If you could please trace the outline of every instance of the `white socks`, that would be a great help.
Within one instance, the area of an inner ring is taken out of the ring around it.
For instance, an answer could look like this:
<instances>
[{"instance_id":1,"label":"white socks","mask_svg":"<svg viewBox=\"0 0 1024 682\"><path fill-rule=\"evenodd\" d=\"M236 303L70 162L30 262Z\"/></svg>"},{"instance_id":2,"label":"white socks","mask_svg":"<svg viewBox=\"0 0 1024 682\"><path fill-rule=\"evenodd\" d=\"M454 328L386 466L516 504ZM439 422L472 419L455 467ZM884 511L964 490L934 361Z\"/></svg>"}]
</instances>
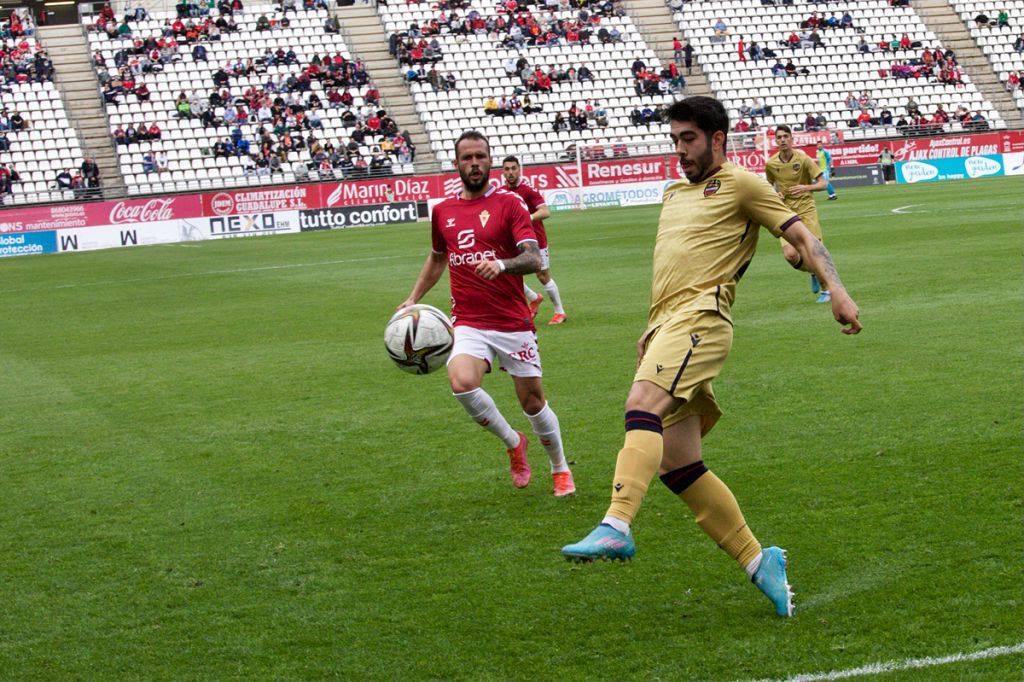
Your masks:
<instances>
[{"instance_id":1,"label":"white socks","mask_svg":"<svg viewBox=\"0 0 1024 682\"><path fill-rule=\"evenodd\" d=\"M524 281L523 290L528 302L533 302L540 296L528 286Z\"/></svg>"},{"instance_id":2,"label":"white socks","mask_svg":"<svg viewBox=\"0 0 1024 682\"><path fill-rule=\"evenodd\" d=\"M610 526L625 535L629 535L630 531L630 524L616 517L609 516L605 516L601 523Z\"/></svg>"},{"instance_id":3,"label":"white socks","mask_svg":"<svg viewBox=\"0 0 1024 682\"><path fill-rule=\"evenodd\" d=\"M565 312L562 305L558 288L554 280L550 279L544 286L545 289L553 305L555 313L560 314L564 314Z\"/></svg>"},{"instance_id":4,"label":"white socks","mask_svg":"<svg viewBox=\"0 0 1024 682\"><path fill-rule=\"evenodd\" d=\"M481 387L472 391L453 394L473 420L491 432L504 442L507 449L515 448L519 443L519 436L499 411L493 399Z\"/></svg>"},{"instance_id":5,"label":"white socks","mask_svg":"<svg viewBox=\"0 0 1024 682\"><path fill-rule=\"evenodd\" d=\"M546 402L543 409L535 415L526 415L532 426L533 430L548 454L552 473L564 472L570 470L564 456L558 418Z\"/></svg>"},{"instance_id":6,"label":"white socks","mask_svg":"<svg viewBox=\"0 0 1024 682\"><path fill-rule=\"evenodd\" d=\"M753 560L745 566L745 571L748 577L752 578L757 571L760 565L762 560L763 554L759 552Z\"/></svg>"}]
</instances>

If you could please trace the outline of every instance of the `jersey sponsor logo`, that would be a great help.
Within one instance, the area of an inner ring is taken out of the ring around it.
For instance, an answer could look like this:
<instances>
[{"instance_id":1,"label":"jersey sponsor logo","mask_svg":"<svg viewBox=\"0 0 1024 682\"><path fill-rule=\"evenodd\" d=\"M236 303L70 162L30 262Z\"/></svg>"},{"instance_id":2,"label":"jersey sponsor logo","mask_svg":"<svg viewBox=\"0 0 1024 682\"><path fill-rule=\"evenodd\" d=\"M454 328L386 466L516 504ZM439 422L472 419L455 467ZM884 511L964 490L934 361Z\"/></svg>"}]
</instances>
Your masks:
<instances>
[{"instance_id":1,"label":"jersey sponsor logo","mask_svg":"<svg viewBox=\"0 0 1024 682\"><path fill-rule=\"evenodd\" d=\"M711 179L705 186L703 192L703 196L707 198L712 196L718 192L721 186L721 181L718 179Z\"/></svg>"},{"instance_id":2,"label":"jersey sponsor logo","mask_svg":"<svg viewBox=\"0 0 1024 682\"><path fill-rule=\"evenodd\" d=\"M449 266L452 267L463 265L473 265L488 260L497 260L497 256L496 251L489 249L488 250L471 252L462 254L458 253L449 253Z\"/></svg>"},{"instance_id":3,"label":"jersey sponsor logo","mask_svg":"<svg viewBox=\"0 0 1024 682\"><path fill-rule=\"evenodd\" d=\"M486 209L479 214L479 218L482 228L485 228L490 216L489 212ZM525 209L525 203L520 198L520 202L521 202Z\"/></svg>"},{"instance_id":4,"label":"jersey sponsor logo","mask_svg":"<svg viewBox=\"0 0 1024 682\"><path fill-rule=\"evenodd\" d=\"M458 248L463 250L471 248L475 245L475 235L474 231L472 228L463 230L458 233L456 238Z\"/></svg>"}]
</instances>

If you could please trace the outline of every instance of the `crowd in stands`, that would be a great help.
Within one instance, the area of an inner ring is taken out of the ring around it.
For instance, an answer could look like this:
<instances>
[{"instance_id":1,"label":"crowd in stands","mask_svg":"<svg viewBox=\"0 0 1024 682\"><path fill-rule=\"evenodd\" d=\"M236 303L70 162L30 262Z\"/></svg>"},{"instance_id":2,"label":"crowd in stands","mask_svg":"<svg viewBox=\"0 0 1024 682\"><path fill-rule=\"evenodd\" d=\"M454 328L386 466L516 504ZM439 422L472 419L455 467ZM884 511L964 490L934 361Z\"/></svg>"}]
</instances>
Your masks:
<instances>
[{"instance_id":1,"label":"crowd in stands","mask_svg":"<svg viewBox=\"0 0 1024 682\"><path fill-rule=\"evenodd\" d=\"M408 164L415 159L415 147L408 132L403 132L380 104L380 94L371 82L363 61L347 59L341 54L313 54L303 63L294 49L268 47L262 56L228 61L211 73L211 90L180 92L169 115L200 122L204 129L225 127L227 134L201 153L207 156L238 159L245 175L272 175L288 168L300 174L316 171L320 176L353 177L390 174L392 160ZM140 101L148 101L150 94L144 83L137 84L137 78L145 73L158 72L166 65L182 58L181 46L191 46L192 61L209 62L207 43L220 40L222 34L238 30L233 14L244 12L242 0L206 0L202 3L184 2L177 4L177 18L166 20L159 36L132 37L131 22L145 18L143 13L126 15L119 24L108 4L92 28L119 36L121 42L132 41L114 53L114 68L108 71L106 60L98 50L93 54L107 104L119 104L125 95L132 94ZM275 31L289 27L288 12L326 7L324 0L281 0L280 15L257 17L255 32ZM112 131L116 145L130 145L162 139L158 124L141 121ZM323 119L326 109L342 110L340 120L349 133L348 141L325 139ZM161 152L146 152L142 157L142 172L147 175L168 170L167 156ZM327 16L322 27L325 33L339 33L338 20ZM242 77L263 81L244 90L234 82ZM268 73L268 67L294 67L285 72ZM372 158L364 158L363 149L369 148Z\"/></svg>"}]
</instances>

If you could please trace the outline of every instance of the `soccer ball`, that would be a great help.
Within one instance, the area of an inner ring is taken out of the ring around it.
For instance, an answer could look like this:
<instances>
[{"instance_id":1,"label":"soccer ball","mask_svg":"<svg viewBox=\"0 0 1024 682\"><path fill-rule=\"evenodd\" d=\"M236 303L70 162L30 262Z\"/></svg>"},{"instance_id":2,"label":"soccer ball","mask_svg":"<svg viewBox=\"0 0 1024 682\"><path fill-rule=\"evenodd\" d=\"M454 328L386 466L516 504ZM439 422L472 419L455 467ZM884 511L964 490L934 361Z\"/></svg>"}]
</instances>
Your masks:
<instances>
[{"instance_id":1,"label":"soccer ball","mask_svg":"<svg viewBox=\"0 0 1024 682\"><path fill-rule=\"evenodd\" d=\"M429 305L417 304L399 310L389 321L386 327L384 337L387 354L401 370L415 374L427 374L439 368L445 364L453 345L454 337L452 324L444 313L438 309Z\"/></svg>"}]
</instances>

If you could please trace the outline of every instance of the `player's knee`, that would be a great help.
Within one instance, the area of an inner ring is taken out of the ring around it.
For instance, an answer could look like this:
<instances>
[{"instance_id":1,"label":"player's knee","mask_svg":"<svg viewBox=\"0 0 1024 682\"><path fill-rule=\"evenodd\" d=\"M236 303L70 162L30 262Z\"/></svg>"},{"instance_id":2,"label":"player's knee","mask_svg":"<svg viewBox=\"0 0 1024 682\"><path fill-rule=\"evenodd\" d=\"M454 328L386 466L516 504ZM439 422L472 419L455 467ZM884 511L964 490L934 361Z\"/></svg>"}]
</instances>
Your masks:
<instances>
[{"instance_id":1,"label":"player's knee","mask_svg":"<svg viewBox=\"0 0 1024 682\"><path fill-rule=\"evenodd\" d=\"M538 279L542 285L546 285L551 279L551 277L548 270L541 270L536 273Z\"/></svg>"},{"instance_id":2,"label":"player's knee","mask_svg":"<svg viewBox=\"0 0 1024 682\"><path fill-rule=\"evenodd\" d=\"M531 393L529 395L522 397L520 401L523 411L528 415L535 415L541 412L544 408L546 402L542 394Z\"/></svg>"},{"instance_id":3,"label":"player's knee","mask_svg":"<svg viewBox=\"0 0 1024 682\"><path fill-rule=\"evenodd\" d=\"M454 394L466 393L478 389L481 383L474 377L458 374L450 374L449 379L450 386Z\"/></svg>"},{"instance_id":4,"label":"player's knee","mask_svg":"<svg viewBox=\"0 0 1024 682\"><path fill-rule=\"evenodd\" d=\"M802 263L802 258L797 250L787 245L787 246L783 248L783 253L784 257L791 266L798 269Z\"/></svg>"}]
</instances>

